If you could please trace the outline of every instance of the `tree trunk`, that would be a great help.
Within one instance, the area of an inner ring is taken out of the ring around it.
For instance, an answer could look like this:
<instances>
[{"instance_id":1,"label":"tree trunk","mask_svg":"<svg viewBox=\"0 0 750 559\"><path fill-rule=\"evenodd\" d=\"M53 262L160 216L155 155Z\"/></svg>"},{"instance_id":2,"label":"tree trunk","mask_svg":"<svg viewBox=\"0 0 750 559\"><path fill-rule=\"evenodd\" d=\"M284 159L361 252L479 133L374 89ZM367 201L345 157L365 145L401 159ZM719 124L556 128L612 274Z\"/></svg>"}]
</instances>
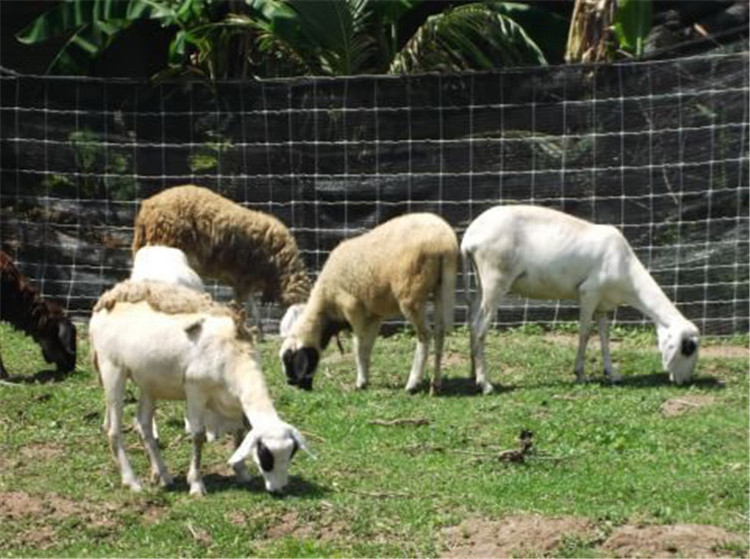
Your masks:
<instances>
[{"instance_id":1,"label":"tree trunk","mask_svg":"<svg viewBox=\"0 0 750 559\"><path fill-rule=\"evenodd\" d=\"M605 62L611 60L614 55L616 42L612 28L613 20L615 16L617 7L617 0L576 0L571 20L565 58L566 62L571 63Z\"/></svg>"}]
</instances>

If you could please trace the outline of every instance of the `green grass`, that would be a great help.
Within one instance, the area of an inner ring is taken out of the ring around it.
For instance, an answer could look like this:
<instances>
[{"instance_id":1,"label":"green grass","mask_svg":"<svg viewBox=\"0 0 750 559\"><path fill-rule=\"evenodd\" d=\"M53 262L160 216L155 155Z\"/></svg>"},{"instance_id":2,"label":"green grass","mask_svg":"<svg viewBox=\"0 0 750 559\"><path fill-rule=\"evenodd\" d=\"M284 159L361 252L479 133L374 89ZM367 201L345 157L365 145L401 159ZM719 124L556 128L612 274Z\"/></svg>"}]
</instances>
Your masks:
<instances>
[{"instance_id":1,"label":"green grass","mask_svg":"<svg viewBox=\"0 0 750 559\"><path fill-rule=\"evenodd\" d=\"M354 357L329 349L318 370L313 393L300 392L284 383L277 358L278 340L269 338L261 347L266 375L281 416L304 432L317 460L302 453L295 458L288 497L277 500L266 494L257 475L249 486L236 485L225 462L231 452L229 440L207 446L203 461L208 498L189 498L185 481L190 445L182 436L182 404L162 403L157 414L166 462L178 479L174 490L149 489L134 495L119 487L119 476L100 427L103 407L101 392L90 366L85 335L81 337L77 372L63 379L38 373L47 367L36 344L0 324L2 357L10 373L30 382L0 385L0 496L21 495L34 499L40 510L15 514L0 502L0 556L267 556L271 557L432 556L441 554L441 530L471 517L499 519L508 514L568 515L590 519L605 534L621 524L709 523L741 535L748 533L748 361L733 345L725 357L719 349L701 357L697 379L687 387L672 386L662 372L653 330L615 330L614 358L626 380L619 386L574 383L575 340L566 331L549 334L535 327L489 335L487 353L490 375L499 390L488 397L474 394L468 378L468 334L460 328L449 337L443 396L430 397L425 390L411 397L404 392L414 341L407 333L380 339L375 347L370 389L354 391ZM533 431L535 450L524 464L504 463L494 458L499 450L516 447L520 431ZM667 418L659 410L665 400L697 395L714 397L713 403ZM565 556L603 557L596 541L571 538L558 551ZM127 433L130 459L144 480L148 461L131 429ZM426 425L373 425L372 419L424 418ZM591 376L602 369L596 343L590 344L587 367ZM747 556L747 544L726 548L730 555ZM135 404L126 405L127 425L131 423ZM747 348L747 336L730 340Z\"/></svg>"}]
</instances>

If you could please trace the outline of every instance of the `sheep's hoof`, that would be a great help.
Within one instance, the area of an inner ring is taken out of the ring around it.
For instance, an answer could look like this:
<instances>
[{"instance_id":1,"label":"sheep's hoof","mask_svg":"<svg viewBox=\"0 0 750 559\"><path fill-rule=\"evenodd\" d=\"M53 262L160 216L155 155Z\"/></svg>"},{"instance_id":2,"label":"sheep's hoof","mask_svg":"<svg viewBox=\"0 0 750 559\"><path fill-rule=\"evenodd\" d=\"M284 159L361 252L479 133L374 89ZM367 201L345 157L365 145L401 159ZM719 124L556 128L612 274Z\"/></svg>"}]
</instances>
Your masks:
<instances>
[{"instance_id":1,"label":"sheep's hoof","mask_svg":"<svg viewBox=\"0 0 750 559\"><path fill-rule=\"evenodd\" d=\"M151 482L162 487L168 487L174 484L174 480L170 474L166 474L162 475L155 471L151 475Z\"/></svg>"},{"instance_id":2,"label":"sheep's hoof","mask_svg":"<svg viewBox=\"0 0 750 559\"><path fill-rule=\"evenodd\" d=\"M609 380L610 383L615 384L621 382L623 379L623 375L617 372L610 372L606 370L604 372L605 377Z\"/></svg>"},{"instance_id":3,"label":"sheep's hoof","mask_svg":"<svg viewBox=\"0 0 750 559\"><path fill-rule=\"evenodd\" d=\"M417 384L413 385L406 385L405 390L408 394L412 395L416 394L419 390L419 386L420 385ZM431 392L432 394L432 389Z\"/></svg>"},{"instance_id":4,"label":"sheep's hoof","mask_svg":"<svg viewBox=\"0 0 750 559\"><path fill-rule=\"evenodd\" d=\"M583 374L579 375L577 373L576 378L576 384L584 384L589 383L591 379Z\"/></svg>"},{"instance_id":5,"label":"sheep's hoof","mask_svg":"<svg viewBox=\"0 0 750 559\"><path fill-rule=\"evenodd\" d=\"M201 481L192 483L191 482L189 494L194 497L204 497L206 494L206 490L204 485Z\"/></svg>"},{"instance_id":6,"label":"sheep's hoof","mask_svg":"<svg viewBox=\"0 0 750 559\"><path fill-rule=\"evenodd\" d=\"M492 384L488 382L484 383L478 383L477 386L478 390L484 395L488 395L493 393L494 392L494 388Z\"/></svg>"},{"instance_id":7,"label":"sheep's hoof","mask_svg":"<svg viewBox=\"0 0 750 559\"><path fill-rule=\"evenodd\" d=\"M129 480L131 481L123 481L123 485L127 486L130 490L137 493L142 491L142 487L140 483L138 481L134 480Z\"/></svg>"},{"instance_id":8,"label":"sheep's hoof","mask_svg":"<svg viewBox=\"0 0 750 559\"><path fill-rule=\"evenodd\" d=\"M439 384L431 384L430 387L430 393L429 391L430 396L438 396L441 390L441 385Z\"/></svg>"}]
</instances>

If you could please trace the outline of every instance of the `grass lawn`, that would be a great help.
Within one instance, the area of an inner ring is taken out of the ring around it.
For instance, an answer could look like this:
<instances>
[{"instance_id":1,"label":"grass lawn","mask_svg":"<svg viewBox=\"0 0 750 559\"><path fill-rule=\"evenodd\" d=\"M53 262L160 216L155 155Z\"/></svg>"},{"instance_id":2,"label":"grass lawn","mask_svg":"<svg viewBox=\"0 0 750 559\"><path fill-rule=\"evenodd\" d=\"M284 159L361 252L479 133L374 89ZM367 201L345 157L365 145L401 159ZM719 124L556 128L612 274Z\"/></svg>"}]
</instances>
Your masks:
<instances>
[{"instance_id":1,"label":"grass lawn","mask_svg":"<svg viewBox=\"0 0 750 559\"><path fill-rule=\"evenodd\" d=\"M247 487L236 484L225 461L231 453L230 439L207 445L203 459L207 498L190 498L185 478L191 444L183 436L182 403L161 403L157 415L165 460L177 480L173 490L150 488L136 495L119 487L119 476L102 431L102 394L88 360L86 337L81 335L78 369L65 379L47 372L38 347L29 339L0 324L2 357L15 382L0 384L0 556L248 556L291 557L488 555L597 557L658 553L662 556L748 556L748 337L703 343L696 381L685 387L672 386L661 371L654 330L614 330L613 359L626 378L621 385L574 384L575 338L567 331L546 332L533 327L488 336L487 357L496 394L477 396L468 380L468 333L460 328L448 338L443 395L405 394L404 389L415 341L407 333L379 339L375 346L370 389L356 392L353 355L341 355L332 343L319 367L313 392L307 394L285 384L277 358L278 338L261 343L264 367L280 415L304 432L317 460L301 453L294 460L288 496L279 500L264 493L259 475ZM522 430L532 431L534 446L523 463L499 461L500 451L516 448ZM142 480L147 480L147 460L134 431L127 427L129 455ZM586 365L591 376L602 369L597 343L592 339ZM648 548L657 538L648 529L666 532L662 549ZM131 426L135 400L126 405L126 423Z\"/></svg>"}]
</instances>

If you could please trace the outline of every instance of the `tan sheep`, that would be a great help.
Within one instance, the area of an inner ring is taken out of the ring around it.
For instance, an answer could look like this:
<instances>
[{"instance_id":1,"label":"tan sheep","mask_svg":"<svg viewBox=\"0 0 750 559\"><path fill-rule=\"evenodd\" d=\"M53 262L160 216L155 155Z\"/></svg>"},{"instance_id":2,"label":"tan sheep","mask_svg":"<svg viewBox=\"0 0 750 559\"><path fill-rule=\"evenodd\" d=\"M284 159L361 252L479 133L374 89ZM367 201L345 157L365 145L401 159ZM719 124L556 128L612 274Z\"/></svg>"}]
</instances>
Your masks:
<instances>
[{"instance_id":1,"label":"tan sheep","mask_svg":"<svg viewBox=\"0 0 750 559\"><path fill-rule=\"evenodd\" d=\"M253 294L262 293L263 300L280 302L288 307L305 301L309 295L311 284L294 238L286 226L272 215L248 209L205 188L192 185L185 185L167 189L143 201L134 224L133 255L144 245L165 245L181 249L187 256L190 265L200 276L215 278L232 286L238 301L247 301L254 310ZM257 311L252 312L258 320Z\"/></svg>"},{"instance_id":2,"label":"tan sheep","mask_svg":"<svg viewBox=\"0 0 750 559\"><path fill-rule=\"evenodd\" d=\"M434 214L416 213L397 217L364 234L341 243L332 251L320 274L305 308L282 345L280 356L289 383L304 389L312 389L312 379L320 354L335 333L349 326L353 331L356 349L357 371L357 388L364 388L368 382L370 355L382 321L402 314L414 326L418 339L415 355L406 389L411 392L416 390L424 374L430 335L426 321L426 302L434 297L435 309L435 371L431 385L431 392L438 391L441 383L440 366L445 333L452 325L456 276L459 254L457 238L450 225Z\"/></svg>"}]
</instances>

